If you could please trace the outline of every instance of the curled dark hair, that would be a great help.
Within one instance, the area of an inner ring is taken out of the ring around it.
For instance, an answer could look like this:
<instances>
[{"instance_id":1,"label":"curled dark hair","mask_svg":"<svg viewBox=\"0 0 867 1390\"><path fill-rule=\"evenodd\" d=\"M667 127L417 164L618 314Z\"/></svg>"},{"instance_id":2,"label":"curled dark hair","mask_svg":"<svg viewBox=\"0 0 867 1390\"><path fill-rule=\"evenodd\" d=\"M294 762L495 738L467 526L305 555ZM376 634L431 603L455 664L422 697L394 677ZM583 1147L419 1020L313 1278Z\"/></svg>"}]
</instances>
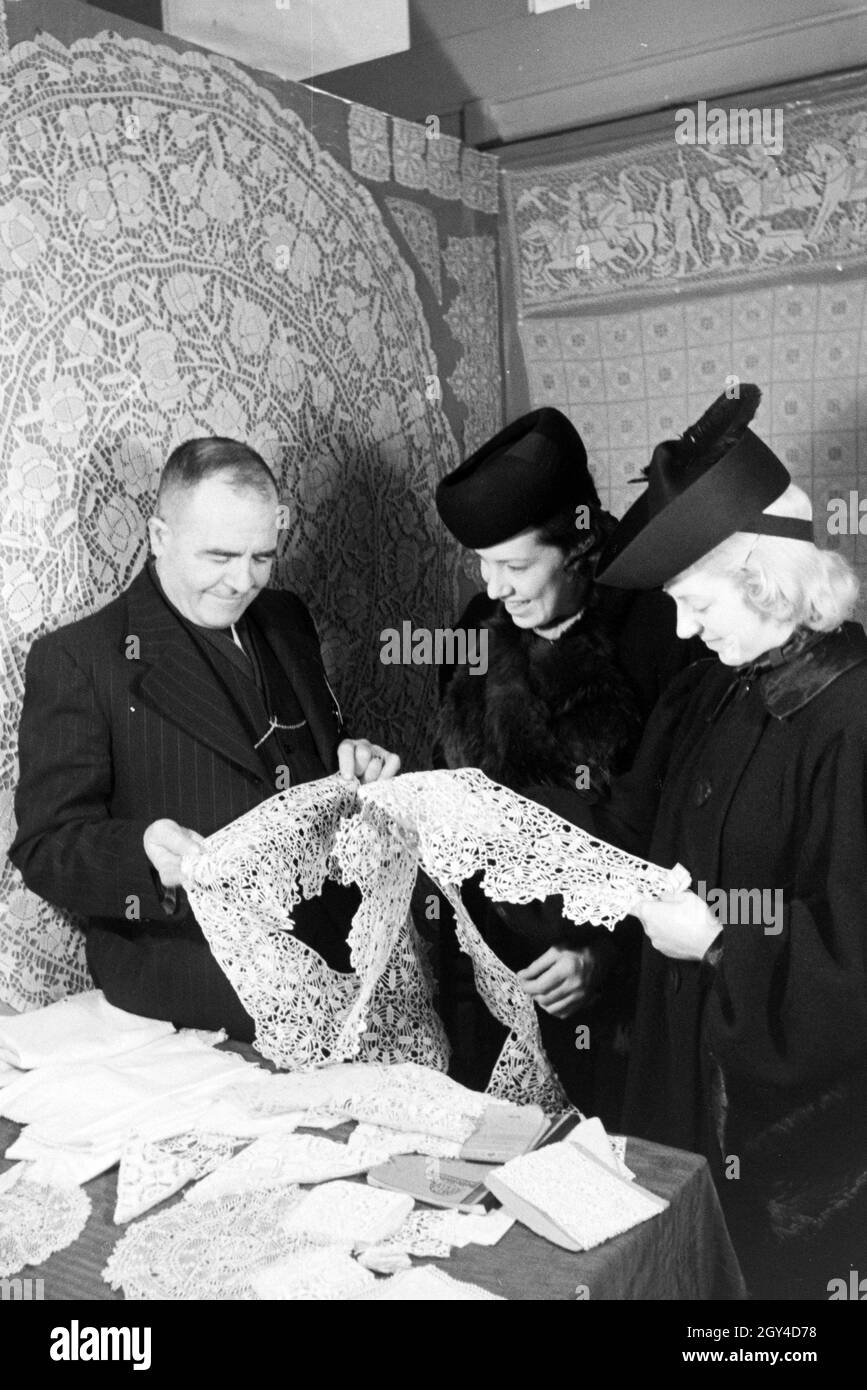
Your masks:
<instances>
[{"instance_id":1,"label":"curled dark hair","mask_svg":"<svg viewBox=\"0 0 867 1390\"><path fill-rule=\"evenodd\" d=\"M587 504L583 508L571 507L561 509L535 528L537 541L541 544L557 547L563 555L564 568L571 577L578 593L583 593L584 608L598 610L614 618L626 607L626 593L595 584L596 563L602 547L617 525L615 518L600 506Z\"/></svg>"},{"instance_id":2,"label":"curled dark hair","mask_svg":"<svg viewBox=\"0 0 867 1390\"><path fill-rule=\"evenodd\" d=\"M591 576L596 555L616 525L615 519L606 511L599 506L589 504L581 507L570 507L561 509L535 528L539 543L556 547L562 551L568 569L585 568Z\"/></svg>"}]
</instances>

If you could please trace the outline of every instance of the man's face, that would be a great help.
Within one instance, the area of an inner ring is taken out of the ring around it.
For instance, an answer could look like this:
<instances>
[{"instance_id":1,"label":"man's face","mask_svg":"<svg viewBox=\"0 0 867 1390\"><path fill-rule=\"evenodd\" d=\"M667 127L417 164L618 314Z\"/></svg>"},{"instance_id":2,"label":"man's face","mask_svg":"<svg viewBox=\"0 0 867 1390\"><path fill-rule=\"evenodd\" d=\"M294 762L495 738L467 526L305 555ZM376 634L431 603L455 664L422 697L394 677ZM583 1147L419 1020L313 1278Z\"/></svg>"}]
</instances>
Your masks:
<instances>
[{"instance_id":1,"label":"man's face","mask_svg":"<svg viewBox=\"0 0 867 1390\"><path fill-rule=\"evenodd\" d=\"M235 490L218 476L206 480L190 491L170 496L166 518L152 517L149 526L157 573L167 596L183 616L202 627L225 628L238 621L258 592L267 584L276 555L278 503L276 492L270 500L249 489Z\"/></svg>"}]
</instances>

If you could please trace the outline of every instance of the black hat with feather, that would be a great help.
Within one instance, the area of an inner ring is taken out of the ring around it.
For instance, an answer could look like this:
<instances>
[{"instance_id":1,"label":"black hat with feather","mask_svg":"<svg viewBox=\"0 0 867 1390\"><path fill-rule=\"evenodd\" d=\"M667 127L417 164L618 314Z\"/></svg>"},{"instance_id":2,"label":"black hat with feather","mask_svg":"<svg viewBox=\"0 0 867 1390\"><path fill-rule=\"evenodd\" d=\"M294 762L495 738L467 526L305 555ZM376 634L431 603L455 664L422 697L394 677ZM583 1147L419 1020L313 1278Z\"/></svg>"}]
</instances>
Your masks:
<instances>
[{"instance_id":1,"label":"black hat with feather","mask_svg":"<svg viewBox=\"0 0 867 1390\"><path fill-rule=\"evenodd\" d=\"M674 578L737 531L813 541L812 522L767 514L763 510L781 496L791 481L788 471L772 451L748 427L762 397L758 386L740 383L738 397L720 396L680 440L659 443L646 470L647 488L622 518L600 554L595 577L599 583L621 588L647 589L658 587Z\"/></svg>"}]
</instances>

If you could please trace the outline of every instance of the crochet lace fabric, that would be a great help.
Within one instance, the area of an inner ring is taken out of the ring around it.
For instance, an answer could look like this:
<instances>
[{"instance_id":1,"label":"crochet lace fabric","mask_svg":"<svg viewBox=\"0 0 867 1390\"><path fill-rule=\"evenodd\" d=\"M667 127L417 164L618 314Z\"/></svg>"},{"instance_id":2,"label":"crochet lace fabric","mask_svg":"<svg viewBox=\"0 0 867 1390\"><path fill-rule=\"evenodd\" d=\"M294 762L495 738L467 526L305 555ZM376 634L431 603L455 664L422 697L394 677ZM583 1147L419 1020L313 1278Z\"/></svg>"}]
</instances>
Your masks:
<instances>
[{"instance_id":1,"label":"crochet lace fabric","mask_svg":"<svg viewBox=\"0 0 867 1390\"><path fill-rule=\"evenodd\" d=\"M4 1174L0 1182L0 1279L16 1273L27 1265L39 1265L54 1253L64 1249L76 1240L86 1225L91 1209L90 1199L82 1188L77 1186L59 1187L30 1182L21 1164Z\"/></svg>"},{"instance_id":2,"label":"crochet lace fabric","mask_svg":"<svg viewBox=\"0 0 867 1390\"><path fill-rule=\"evenodd\" d=\"M195 1205L183 1201L130 1227L115 1247L102 1275L112 1288L123 1288L127 1299L225 1300L251 1300L257 1297L249 1278L256 1270L280 1259L318 1247L324 1243L306 1234L284 1233L281 1223L303 1195L299 1187L286 1187L276 1190L262 1189Z\"/></svg>"},{"instance_id":3,"label":"crochet lace fabric","mask_svg":"<svg viewBox=\"0 0 867 1390\"><path fill-rule=\"evenodd\" d=\"M583 1249L587 1250L659 1214L669 1203L660 1202L611 1172L601 1164L567 1143L554 1143L510 1161L497 1170L496 1177L501 1185L546 1215Z\"/></svg>"},{"instance_id":4,"label":"crochet lace fabric","mask_svg":"<svg viewBox=\"0 0 867 1390\"><path fill-rule=\"evenodd\" d=\"M274 582L299 593L314 608L324 660L350 725L361 732L387 727L405 757L419 763L431 744L437 668L370 662L369 639L407 614L434 628L459 610L460 547L439 523L431 498L438 478L498 428L500 375L497 339L496 160L413 125L370 112L375 130L365 131L364 109L301 85L272 79L265 85L220 55L105 33L65 45L47 33L15 46L3 72L3 132L0 144L0 261L4 366L0 392L0 852L15 836L12 802L25 657L33 638L113 600L142 564L159 471L173 446L194 436L219 435L245 440L263 454L278 478L285 529ZM24 888L19 874L0 853L0 995L17 1008L32 1008L87 985L82 936L63 914ZM422 160L412 199L428 231L425 245L408 246L377 184L365 185L377 160L387 181L393 152L395 178L409 188L413 161ZM416 254L441 277L442 304L427 290ZM451 161L457 187L443 190Z\"/></svg>"},{"instance_id":5,"label":"crochet lace fabric","mask_svg":"<svg viewBox=\"0 0 867 1390\"><path fill-rule=\"evenodd\" d=\"M460 944L472 959L477 986L490 1011L511 1031L489 1082L489 1092L519 1103L536 1102L553 1111L567 1103L543 1049L535 1009L513 973L490 951L461 903L458 888L461 881L483 869L482 888L492 899L522 903L560 893L569 919L613 927L641 896L653 897L684 885L684 870L665 871L610 846L471 769L410 774L361 787L333 776L279 793L210 838L199 856L184 863L185 882L192 906L215 955L257 1026L257 1048L280 1065L290 1068L356 1056L369 1061L415 1061L442 1069L447 1056L408 910L419 864L455 909ZM338 975L291 933L291 911L300 898L318 894L327 875L359 885L362 899L348 936L354 975ZM355 1117L384 1124L382 1115L363 1113ZM417 1127L431 1133L428 1114Z\"/></svg>"}]
</instances>

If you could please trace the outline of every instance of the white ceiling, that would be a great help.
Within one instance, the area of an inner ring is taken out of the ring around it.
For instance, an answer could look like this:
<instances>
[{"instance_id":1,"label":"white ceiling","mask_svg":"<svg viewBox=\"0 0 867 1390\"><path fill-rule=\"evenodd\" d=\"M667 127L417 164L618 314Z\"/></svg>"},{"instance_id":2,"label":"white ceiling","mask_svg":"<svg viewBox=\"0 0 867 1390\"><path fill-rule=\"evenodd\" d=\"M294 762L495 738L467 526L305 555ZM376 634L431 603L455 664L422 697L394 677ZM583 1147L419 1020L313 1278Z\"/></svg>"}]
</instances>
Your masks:
<instances>
[{"instance_id":1,"label":"white ceiling","mask_svg":"<svg viewBox=\"0 0 867 1390\"><path fill-rule=\"evenodd\" d=\"M343 67L406 50L410 47L408 0L162 0L164 31L290 80L302 80Z\"/></svg>"}]
</instances>

